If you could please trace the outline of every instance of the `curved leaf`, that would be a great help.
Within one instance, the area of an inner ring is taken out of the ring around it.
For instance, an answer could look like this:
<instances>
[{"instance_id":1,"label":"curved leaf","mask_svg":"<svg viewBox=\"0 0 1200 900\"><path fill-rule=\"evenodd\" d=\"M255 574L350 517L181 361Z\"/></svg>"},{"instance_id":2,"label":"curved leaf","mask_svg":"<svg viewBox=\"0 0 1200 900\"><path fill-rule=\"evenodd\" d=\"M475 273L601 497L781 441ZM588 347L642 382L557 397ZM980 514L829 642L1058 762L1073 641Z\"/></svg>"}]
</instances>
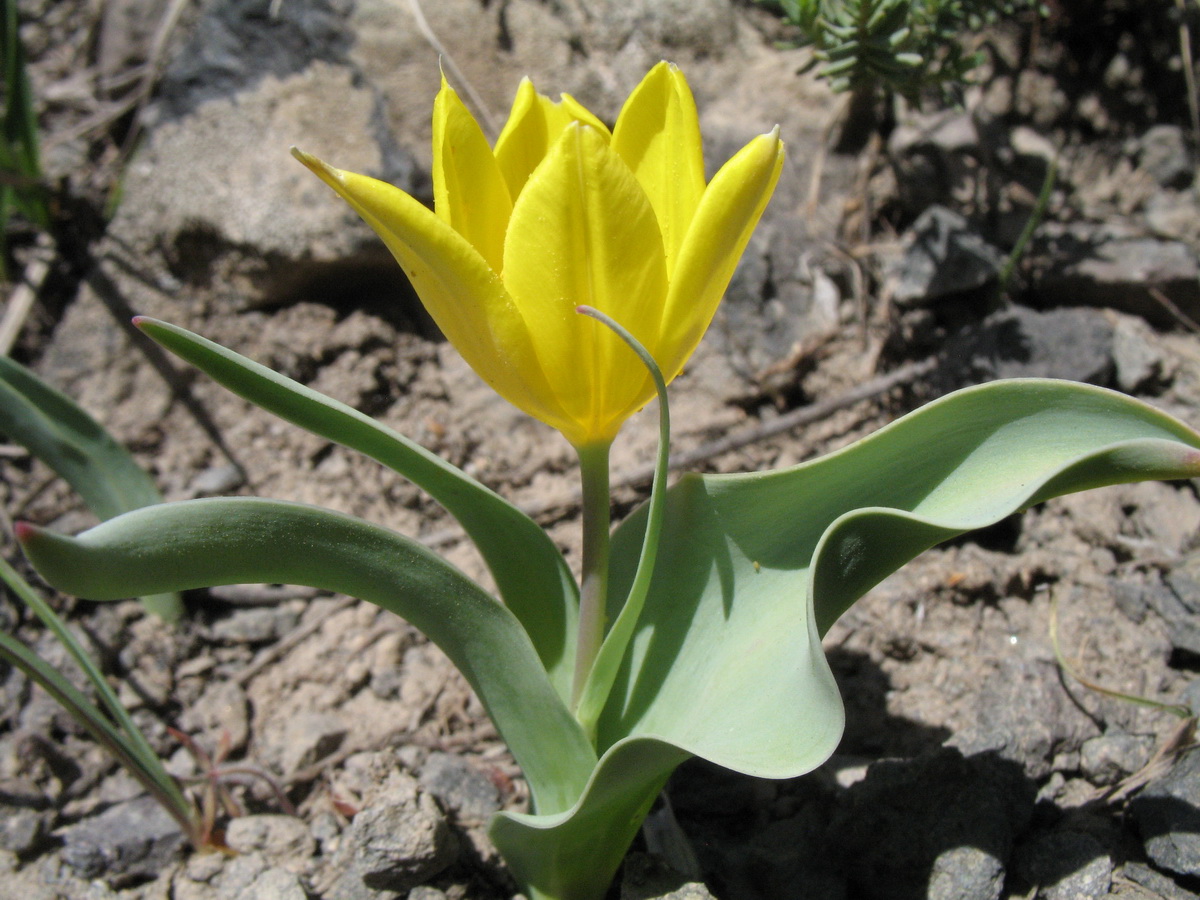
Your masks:
<instances>
[{"instance_id":1,"label":"curved leaf","mask_svg":"<svg viewBox=\"0 0 1200 900\"><path fill-rule=\"evenodd\" d=\"M531 642L512 613L450 564L410 539L353 517L305 505L250 498L217 498L162 504L119 516L72 539L24 524L17 534L27 555L47 581L66 592L97 600L116 599L134 591L176 590L244 582L271 582L309 585L362 598L402 616L442 648L474 688L528 778L539 811L557 812L575 803L596 762L592 748L548 680Z\"/></svg>"},{"instance_id":2,"label":"curved leaf","mask_svg":"<svg viewBox=\"0 0 1200 900\"><path fill-rule=\"evenodd\" d=\"M147 335L241 397L294 424L371 457L424 489L456 518L483 555L505 603L521 621L557 691L564 700L570 695L578 612L578 590L563 557L543 530L515 506L419 445L361 413L223 347L177 326L140 316L134 322Z\"/></svg>"},{"instance_id":3,"label":"curved leaf","mask_svg":"<svg viewBox=\"0 0 1200 900\"><path fill-rule=\"evenodd\" d=\"M818 745L833 750L842 710L820 647L820 637L853 601L924 549L965 531L983 527L1050 496L1126 481L1190 477L1200 474L1200 435L1166 415L1118 393L1067 382L1032 379L993 383L948 395L835 454L780 471L730 476L688 477L672 488L656 575L623 671L600 721L600 750L630 735L650 733L734 770L775 777L795 776L812 767ZM645 517L639 513L614 535L613 594L620 596L632 573Z\"/></svg>"},{"instance_id":4,"label":"curved leaf","mask_svg":"<svg viewBox=\"0 0 1200 900\"><path fill-rule=\"evenodd\" d=\"M145 506L162 502L162 497L151 478L104 428L72 400L8 357L0 355L0 432L25 447L66 481L82 498L90 510L102 520ZM176 621L183 612L181 599L176 593L141 598L146 609L168 621Z\"/></svg>"},{"instance_id":5,"label":"curved leaf","mask_svg":"<svg viewBox=\"0 0 1200 900\"><path fill-rule=\"evenodd\" d=\"M1117 482L1200 476L1200 435L1160 412L1116 393L1063 382L1028 380L996 383L947 396L838 453L782 471L732 476L686 476L670 489L655 574L633 638L598 727L601 761L580 803L556 816L498 816L492 836L521 878L548 897L597 897L604 891L587 892L588 874L569 848L587 846L596 866L590 876L604 883L634 833L631 819L640 816L673 766L691 753L750 775L781 778L801 775L824 762L840 740L844 710L820 644L820 636L851 603L885 576L934 543L995 521L1050 496ZM623 598L634 576L646 522L645 506L619 527L613 539L611 597Z\"/></svg>"},{"instance_id":6,"label":"curved leaf","mask_svg":"<svg viewBox=\"0 0 1200 900\"><path fill-rule=\"evenodd\" d=\"M530 900L602 900L630 844L671 772L691 754L667 743L647 738L636 738L613 746L601 761L577 805L557 815L526 815L502 812L493 817L488 834Z\"/></svg>"}]
</instances>

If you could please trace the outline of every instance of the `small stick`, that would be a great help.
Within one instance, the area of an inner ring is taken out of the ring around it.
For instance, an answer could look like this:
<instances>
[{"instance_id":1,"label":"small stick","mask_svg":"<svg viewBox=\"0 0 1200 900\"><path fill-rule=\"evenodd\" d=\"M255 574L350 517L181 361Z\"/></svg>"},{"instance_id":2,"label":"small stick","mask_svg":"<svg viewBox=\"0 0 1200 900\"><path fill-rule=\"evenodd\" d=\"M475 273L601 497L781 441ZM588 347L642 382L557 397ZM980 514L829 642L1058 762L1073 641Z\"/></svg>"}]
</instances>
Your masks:
<instances>
[{"instance_id":1,"label":"small stick","mask_svg":"<svg viewBox=\"0 0 1200 900\"><path fill-rule=\"evenodd\" d=\"M52 238L43 233L38 238L37 246L20 282L14 285L6 302L4 315L0 323L0 355L8 355L15 344L36 300L39 291L49 272L50 264L54 254L54 244Z\"/></svg>"},{"instance_id":2,"label":"small stick","mask_svg":"<svg viewBox=\"0 0 1200 900\"><path fill-rule=\"evenodd\" d=\"M434 32L425 17L419 0L408 0L417 25L418 29L429 44L441 56L441 61L467 93L491 135L499 135L499 127L487 104L471 83L465 76Z\"/></svg>"},{"instance_id":3,"label":"small stick","mask_svg":"<svg viewBox=\"0 0 1200 900\"><path fill-rule=\"evenodd\" d=\"M1200 325L1194 319L1189 316L1161 290L1155 287L1148 287L1148 293L1157 302L1182 325L1189 330L1196 333L1200 333Z\"/></svg>"}]
</instances>

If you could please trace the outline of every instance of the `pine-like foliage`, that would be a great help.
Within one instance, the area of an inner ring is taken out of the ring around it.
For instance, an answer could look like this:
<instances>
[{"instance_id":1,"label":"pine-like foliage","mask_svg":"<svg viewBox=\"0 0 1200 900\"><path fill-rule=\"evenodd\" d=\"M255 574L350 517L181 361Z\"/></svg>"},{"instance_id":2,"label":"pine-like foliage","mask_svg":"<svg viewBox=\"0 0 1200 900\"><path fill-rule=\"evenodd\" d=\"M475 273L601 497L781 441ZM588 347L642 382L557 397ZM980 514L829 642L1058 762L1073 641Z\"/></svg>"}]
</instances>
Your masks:
<instances>
[{"instance_id":1,"label":"pine-like foliage","mask_svg":"<svg viewBox=\"0 0 1200 900\"><path fill-rule=\"evenodd\" d=\"M966 51L961 36L1022 12L1046 14L1041 0L764 0L765 5L773 6L801 30L800 44L814 46L813 67L839 91L867 88L879 85L913 99L932 86L952 94L982 60L980 54Z\"/></svg>"}]
</instances>

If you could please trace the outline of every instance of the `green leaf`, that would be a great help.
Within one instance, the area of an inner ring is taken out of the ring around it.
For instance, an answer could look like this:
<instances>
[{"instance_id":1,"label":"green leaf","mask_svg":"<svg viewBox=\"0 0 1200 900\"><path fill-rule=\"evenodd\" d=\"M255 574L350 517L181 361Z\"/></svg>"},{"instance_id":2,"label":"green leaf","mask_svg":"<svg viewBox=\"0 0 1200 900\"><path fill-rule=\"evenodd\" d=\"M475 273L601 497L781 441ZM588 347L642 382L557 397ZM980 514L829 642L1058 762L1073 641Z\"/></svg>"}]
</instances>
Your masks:
<instances>
[{"instance_id":1,"label":"green leaf","mask_svg":"<svg viewBox=\"0 0 1200 900\"><path fill-rule=\"evenodd\" d=\"M964 532L992 524L1014 512L1053 496L1121 482L1200 475L1200 435L1164 414L1120 394L1074 383L1029 379L994 383L961 391L938 400L845 449L812 462L779 471L730 476L686 477L672 489L655 578L621 677L600 722L600 750L630 735L650 733L727 767L756 775L790 778L810 768L820 748L833 750L842 710L818 641L840 614L869 589L925 549ZM614 594L631 578L644 519L640 513L623 524L614 537Z\"/></svg>"},{"instance_id":2,"label":"green leaf","mask_svg":"<svg viewBox=\"0 0 1200 900\"><path fill-rule=\"evenodd\" d=\"M500 595L527 631L555 688L565 701L570 695L578 612L578 596L576 584L560 552L542 529L519 509L426 449L359 412L182 328L140 316L134 323L150 337L243 398L284 419L374 459L419 485L452 514L479 548L497 584Z\"/></svg>"},{"instance_id":3,"label":"green leaf","mask_svg":"<svg viewBox=\"0 0 1200 900\"><path fill-rule=\"evenodd\" d=\"M71 485L97 517L104 520L134 509L162 502L162 497L151 478L101 425L70 399L6 356L0 355L0 432L25 447ZM182 601L176 593L142 597L146 609L169 621L176 621L182 613Z\"/></svg>"},{"instance_id":4,"label":"green leaf","mask_svg":"<svg viewBox=\"0 0 1200 900\"><path fill-rule=\"evenodd\" d=\"M447 654L475 690L528 778L538 811L557 812L574 805L597 761L590 744L547 678L531 642L513 614L453 566L410 539L353 517L310 506L251 498L216 498L157 505L114 518L72 539L23 524L17 534L27 555L46 580L63 591L96 600L114 599L134 591L179 590L232 583L261 582L301 584L360 597L401 616L423 632Z\"/></svg>"},{"instance_id":5,"label":"green leaf","mask_svg":"<svg viewBox=\"0 0 1200 900\"><path fill-rule=\"evenodd\" d=\"M844 610L878 581L930 546L968 530L984 527L1042 499L1109 483L1200 476L1200 435L1152 408L1110 391L1064 382L1029 380L996 383L947 396L838 453L782 471L729 476L686 476L670 489L653 583L597 731L602 758L586 794L573 809L555 816L498 816L491 835L522 879L548 897L592 899L578 846L596 858L594 877L602 883L615 868L616 844L633 836L630 817L639 814L673 766L690 753L748 775L791 778L816 768L836 748L843 727L843 707L819 639ZM613 539L612 597L622 598L634 578L646 522L645 506L619 527Z\"/></svg>"},{"instance_id":6,"label":"green leaf","mask_svg":"<svg viewBox=\"0 0 1200 900\"><path fill-rule=\"evenodd\" d=\"M515 877L531 900L602 900L628 848L671 772L690 755L685 751L659 740L636 738L612 747L601 761L579 802L571 809L556 815L526 815L503 812L493 816L488 833Z\"/></svg>"}]
</instances>

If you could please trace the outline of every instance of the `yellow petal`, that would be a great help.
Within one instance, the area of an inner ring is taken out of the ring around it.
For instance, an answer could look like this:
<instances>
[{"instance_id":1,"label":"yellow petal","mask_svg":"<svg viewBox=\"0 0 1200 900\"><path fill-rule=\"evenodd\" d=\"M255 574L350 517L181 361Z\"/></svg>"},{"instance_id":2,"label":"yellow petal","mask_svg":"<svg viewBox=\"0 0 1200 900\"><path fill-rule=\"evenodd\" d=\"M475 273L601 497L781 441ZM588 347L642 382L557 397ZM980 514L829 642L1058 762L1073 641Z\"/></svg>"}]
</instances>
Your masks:
<instances>
[{"instance_id":1,"label":"yellow petal","mask_svg":"<svg viewBox=\"0 0 1200 900\"><path fill-rule=\"evenodd\" d=\"M563 94L558 104L537 92L528 78L523 78L519 87L508 119L495 144L495 157L509 187L510 196L515 200L529 176L541 162L567 126L575 120L590 125L607 138L611 137L608 127L585 107L568 94Z\"/></svg>"},{"instance_id":2,"label":"yellow petal","mask_svg":"<svg viewBox=\"0 0 1200 900\"><path fill-rule=\"evenodd\" d=\"M669 277L674 271L679 251L705 188L704 167L699 121L694 99L683 75L675 66L662 62L652 69L628 98L620 113L613 133L612 146L629 166L646 192L658 218L663 236Z\"/></svg>"},{"instance_id":3,"label":"yellow petal","mask_svg":"<svg viewBox=\"0 0 1200 900\"><path fill-rule=\"evenodd\" d=\"M561 419L564 413L538 362L525 320L497 277L474 247L433 212L396 187L368 177L339 170L293 148L293 154L340 195L384 241L402 267L418 296L448 340L453 344L472 368L501 395L529 414L544 421Z\"/></svg>"},{"instance_id":4,"label":"yellow petal","mask_svg":"<svg viewBox=\"0 0 1200 900\"><path fill-rule=\"evenodd\" d=\"M537 93L529 78L524 78L520 84L508 119L495 144L495 158L505 178L511 198L515 201L530 174L545 157L551 146L572 119L562 107Z\"/></svg>"},{"instance_id":5,"label":"yellow petal","mask_svg":"<svg viewBox=\"0 0 1200 900\"><path fill-rule=\"evenodd\" d=\"M570 124L515 202L505 249L505 285L530 327L542 367L551 380L569 420L555 424L576 446L613 437L623 420L651 397L654 389L634 353L600 323L575 313L576 306L588 304L615 318L654 354L667 283L661 238L651 205L630 170L609 147L605 137L586 125Z\"/></svg>"},{"instance_id":6,"label":"yellow petal","mask_svg":"<svg viewBox=\"0 0 1200 900\"><path fill-rule=\"evenodd\" d=\"M578 121L591 126L607 139L611 140L611 132L601 120L569 94L563 93L561 97L560 107L567 113L571 120Z\"/></svg>"},{"instance_id":7,"label":"yellow petal","mask_svg":"<svg viewBox=\"0 0 1200 900\"><path fill-rule=\"evenodd\" d=\"M511 201L507 186L485 137L477 122L444 78L435 102L433 120L433 180L435 209L439 217L449 224L475 248L493 270L499 272L502 261L504 235L511 210Z\"/></svg>"},{"instance_id":8,"label":"yellow petal","mask_svg":"<svg viewBox=\"0 0 1200 900\"><path fill-rule=\"evenodd\" d=\"M757 137L724 165L706 189L680 250L670 287L662 324L663 355L659 362L668 381L676 376L699 342L708 326L749 239L778 181L784 158L784 149L776 128L772 133Z\"/></svg>"}]
</instances>

